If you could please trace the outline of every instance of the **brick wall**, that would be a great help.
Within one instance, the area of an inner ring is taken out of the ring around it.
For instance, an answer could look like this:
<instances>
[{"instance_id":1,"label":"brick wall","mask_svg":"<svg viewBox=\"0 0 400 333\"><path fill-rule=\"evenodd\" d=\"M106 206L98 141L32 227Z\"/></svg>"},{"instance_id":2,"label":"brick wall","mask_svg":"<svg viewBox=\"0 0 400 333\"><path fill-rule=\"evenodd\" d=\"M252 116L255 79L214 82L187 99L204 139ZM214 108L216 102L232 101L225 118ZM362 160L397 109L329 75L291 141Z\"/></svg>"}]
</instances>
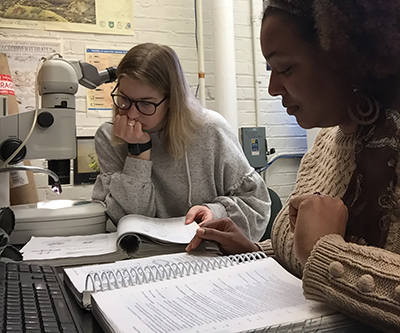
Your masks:
<instances>
[{"instance_id":1,"label":"brick wall","mask_svg":"<svg viewBox=\"0 0 400 333\"><path fill-rule=\"evenodd\" d=\"M134 36L111 35L48 31L9 29L1 29L0 38L11 38L15 40L59 40L61 44L61 53L66 58L83 60L85 48L96 46L108 48L128 49L138 43L147 42L164 43L174 48L179 56L191 87L195 92L197 84L197 57L195 41L195 26L194 1L186 0L134 0ZM261 52L258 46L257 65L259 70L261 122L260 126L265 126L269 148L275 148L277 154L288 154L301 153L306 150L306 133L296 123L294 118L287 115L280 103L280 99L269 96L267 89L269 76ZM252 48L251 9L250 0L234 0L235 37L238 105L239 115L239 126L256 126ZM300 159L288 158L280 158L270 166L264 175L268 185L274 188L284 201L292 189ZM203 0L203 7L207 108L214 108L212 18L212 0ZM91 195L92 185L79 186L65 185L63 194L59 196L54 195L47 185L47 176L35 174L40 200L58 199L89 199ZM86 114L85 88L80 88L77 95L77 135L94 135L96 128L107 119ZM47 162L40 160L32 161L34 165L45 166ZM254 0L259 9L261 20L262 1ZM258 31L260 24L259 19L256 26Z\"/></svg>"}]
</instances>

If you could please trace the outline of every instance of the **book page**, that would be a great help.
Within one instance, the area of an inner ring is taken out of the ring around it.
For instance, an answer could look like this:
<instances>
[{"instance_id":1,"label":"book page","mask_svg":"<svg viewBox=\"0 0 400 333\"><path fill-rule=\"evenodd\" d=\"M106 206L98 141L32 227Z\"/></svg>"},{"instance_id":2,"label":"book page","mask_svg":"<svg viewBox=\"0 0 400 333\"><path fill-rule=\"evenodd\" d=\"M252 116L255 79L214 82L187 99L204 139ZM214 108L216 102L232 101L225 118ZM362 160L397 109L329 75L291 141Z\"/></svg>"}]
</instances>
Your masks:
<instances>
[{"instance_id":1,"label":"book page","mask_svg":"<svg viewBox=\"0 0 400 333\"><path fill-rule=\"evenodd\" d=\"M92 295L93 313L97 316L99 312L106 318L106 322L118 332L214 332L218 331L237 332L266 327L283 323L302 321L335 312L317 302L306 300L302 293L301 281L286 271L273 259L269 258L265 260L253 261L196 275L126 288L118 290L100 292Z\"/></svg>"},{"instance_id":2,"label":"book page","mask_svg":"<svg viewBox=\"0 0 400 333\"><path fill-rule=\"evenodd\" d=\"M30 241L21 249L24 261L53 259L58 258L66 258L109 254L117 251L116 241L117 237L117 233L105 233L101 234L78 236L48 237L31 237Z\"/></svg>"},{"instance_id":3,"label":"book page","mask_svg":"<svg viewBox=\"0 0 400 333\"><path fill-rule=\"evenodd\" d=\"M123 217L119 220L117 229L118 235L118 243L124 234L134 234L145 235L151 238L168 242L182 244L188 244L194 236L197 228L198 228L198 224L194 222L188 225L185 225L185 217L169 218L164 219L158 218L154 218L138 215L131 214Z\"/></svg>"}]
</instances>

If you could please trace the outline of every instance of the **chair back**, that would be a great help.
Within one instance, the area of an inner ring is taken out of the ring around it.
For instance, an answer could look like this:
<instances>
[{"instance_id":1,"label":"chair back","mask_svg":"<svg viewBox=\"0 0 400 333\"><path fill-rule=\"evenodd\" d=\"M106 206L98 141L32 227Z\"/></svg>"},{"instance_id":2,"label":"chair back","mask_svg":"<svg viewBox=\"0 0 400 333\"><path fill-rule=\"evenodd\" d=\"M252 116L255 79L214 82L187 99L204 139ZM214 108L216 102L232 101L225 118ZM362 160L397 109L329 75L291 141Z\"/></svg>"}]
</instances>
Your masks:
<instances>
[{"instance_id":1,"label":"chair back","mask_svg":"<svg viewBox=\"0 0 400 333\"><path fill-rule=\"evenodd\" d=\"M268 187L268 191L271 199L271 213L269 221L265 232L260 241L263 241L271 238L271 232L273 223L277 215L282 208L282 204L281 200L279 196L275 191Z\"/></svg>"}]
</instances>

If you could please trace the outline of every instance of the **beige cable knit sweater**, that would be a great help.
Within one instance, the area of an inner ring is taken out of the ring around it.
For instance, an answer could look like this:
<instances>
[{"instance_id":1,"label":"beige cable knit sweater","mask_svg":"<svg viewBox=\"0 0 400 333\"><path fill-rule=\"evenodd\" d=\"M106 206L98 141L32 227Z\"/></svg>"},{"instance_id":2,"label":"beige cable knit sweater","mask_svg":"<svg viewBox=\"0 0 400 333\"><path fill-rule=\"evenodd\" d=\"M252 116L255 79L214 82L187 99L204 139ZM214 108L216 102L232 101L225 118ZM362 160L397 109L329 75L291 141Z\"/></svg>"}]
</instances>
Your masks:
<instances>
[{"instance_id":1,"label":"beige cable knit sweater","mask_svg":"<svg viewBox=\"0 0 400 333\"><path fill-rule=\"evenodd\" d=\"M304 268L299 264L294 255L293 246L293 235L290 231L289 225L288 204L286 203L274 222L271 239L258 244L268 255L274 255L279 262L291 272L303 279L303 287L304 293L307 298L328 303L333 307L350 316L379 329L388 332L400 332L400 215L393 215L392 222L384 249L366 246L345 242L340 235L328 235L320 239L314 248ZM338 127L321 130L311 150L304 156L299 171L295 188L291 196L310 194L317 191L332 196L342 197L345 192L355 167L354 160L354 153L355 135L344 136ZM395 196L400 198L400 184L397 182ZM399 198L396 206L400 208ZM396 170L399 176L400 170Z\"/></svg>"}]
</instances>

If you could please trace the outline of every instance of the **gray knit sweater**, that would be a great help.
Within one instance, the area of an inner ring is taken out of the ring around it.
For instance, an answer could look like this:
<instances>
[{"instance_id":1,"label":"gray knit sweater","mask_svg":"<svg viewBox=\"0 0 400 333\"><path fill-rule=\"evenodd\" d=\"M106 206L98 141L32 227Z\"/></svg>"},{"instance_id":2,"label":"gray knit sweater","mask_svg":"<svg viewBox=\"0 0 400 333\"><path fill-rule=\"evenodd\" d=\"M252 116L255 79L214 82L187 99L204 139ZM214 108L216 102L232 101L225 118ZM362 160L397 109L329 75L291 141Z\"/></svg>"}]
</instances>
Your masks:
<instances>
[{"instance_id":1,"label":"gray knit sweater","mask_svg":"<svg viewBox=\"0 0 400 333\"><path fill-rule=\"evenodd\" d=\"M230 217L252 241L259 240L265 231L270 215L270 200L265 183L258 173L250 166L234 133L225 119L215 111L205 110L204 126L195 133L195 139L186 152L186 156L179 161L175 161L165 150L161 132L150 133L152 141L151 159L147 161L127 156L127 145L111 145L111 138L113 127L109 122L100 126L95 135L95 143L101 171L95 183L92 196L93 200L99 200L105 204L107 214L116 224L121 217L127 214L137 214L162 218L184 216L192 206L206 204L212 211L215 218Z\"/></svg>"},{"instance_id":2,"label":"gray knit sweater","mask_svg":"<svg viewBox=\"0 0 400 333\"><path fill-rule=\"evenodd\" d=\"M398 212L400 208L400 186L397 180L395 195L397 207L392 217L392 222L384 249L350 243L345 242L340 235L328 235L320 239L315 246L303 269L294 256L293 245L293 235L290 231L288 208L287 203L275 219L271 236L272 244L270 240L258 244L263 250L270 255L274 254L280 263L297 276L302 276L304 293L307 298L328 303L340 311L386 332L400 332L400 216ZM325 194L337 197L342 197L346 190L355 167L354 159L355 135L344 136L338 127L321 130L315 141L313 148L304 156L299 170L295 189L291 196L297 196L318 191ZM396 170L398 178L400 170Z\"/></svg>"}]
</instances>

